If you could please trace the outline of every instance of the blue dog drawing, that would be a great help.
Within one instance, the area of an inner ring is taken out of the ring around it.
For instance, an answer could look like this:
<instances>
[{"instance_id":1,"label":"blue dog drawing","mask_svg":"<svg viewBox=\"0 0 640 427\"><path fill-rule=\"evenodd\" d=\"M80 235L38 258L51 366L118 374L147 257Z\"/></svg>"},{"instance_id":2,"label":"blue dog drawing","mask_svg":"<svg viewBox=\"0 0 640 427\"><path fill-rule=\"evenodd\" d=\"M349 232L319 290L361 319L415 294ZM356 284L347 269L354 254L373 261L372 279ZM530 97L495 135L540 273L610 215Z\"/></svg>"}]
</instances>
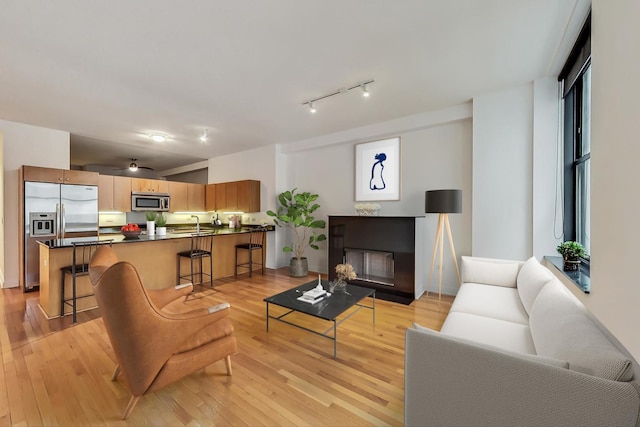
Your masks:
<instances>
[{"instance_id":1,"label":"blue dog drawing","mask_svg":"<svg viewBox=\"0 0 640 427\"><path fill-rule=\"evenodd\" d=\"M382 190L386 188L386 185L383 176L384 165L383 163L387 157L385 153L379 153L375 155L376 162L372 164L371 172L371 178L369 182L369 186L370 190Z\"/></svg>"}]
</instances>

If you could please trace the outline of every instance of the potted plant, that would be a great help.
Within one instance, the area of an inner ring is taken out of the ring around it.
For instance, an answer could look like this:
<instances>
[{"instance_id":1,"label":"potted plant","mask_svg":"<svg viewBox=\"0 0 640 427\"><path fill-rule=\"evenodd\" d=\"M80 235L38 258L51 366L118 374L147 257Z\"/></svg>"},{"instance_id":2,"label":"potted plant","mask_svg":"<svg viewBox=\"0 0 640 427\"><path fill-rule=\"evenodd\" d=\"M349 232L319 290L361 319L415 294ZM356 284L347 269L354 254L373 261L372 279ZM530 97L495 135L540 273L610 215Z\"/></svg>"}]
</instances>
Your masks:
<instances>
[{"instance_id":1,"label":"potted plant","mask_svg":"<svg viewBox=\"0 0 640 427\"><path fill-rule=\"evenodd\" d=\"M154 235L155 233L155 227L156 213L152 211L146 211L145 213L146 221L146 225L147 235Z\"/></svg>"},{"instance_id":2,"label":"potted plant","mask_svg":"<svg viewBox=\"0 0 640 427\"><path fill-rule=\"evenodd\" d=\"M586 250L583 245L578 242L572 241L565 241L557 246L557 250L562 256L564 261L563 266L564 271L576 271L579 269L580 259L586 255Z\"/></svg>"},{"instance_id":3,"label":"potted plant","mask_svg":"<svg viewBox=\"0 0 640 427\"><path fill-rule=\"evenodd\" d=\"M266 213L274 218L274 223L278 226L290 228L294 234L294 240L292 244L283 248L283 252L293 254L290 264L290 275L294 277L302 277L307 275L308 271L308 267L307 258L303 256L306 248L310 247L315 250L319 249L317 243L326 240L325 234L316 234L315 229L324 229L327 223L323 220L316 220L312 215L320 206L315 202L319 196L308 192L296 193L297 187L292 190L284 192L278 195L279 206L277 212L270 210Z\"/></svg>"},{"instance_id":4,"label":"potted plant","mask_svg":"<svg viewBox=\"0 0 640 427\"><path fill-rule=\"evenodd\" d=\"M156 230L156 234L160 236L162 236L166 235L166 227L167 217L161 213L156 216L155 220Z\"/></svg>"}]
</instances>

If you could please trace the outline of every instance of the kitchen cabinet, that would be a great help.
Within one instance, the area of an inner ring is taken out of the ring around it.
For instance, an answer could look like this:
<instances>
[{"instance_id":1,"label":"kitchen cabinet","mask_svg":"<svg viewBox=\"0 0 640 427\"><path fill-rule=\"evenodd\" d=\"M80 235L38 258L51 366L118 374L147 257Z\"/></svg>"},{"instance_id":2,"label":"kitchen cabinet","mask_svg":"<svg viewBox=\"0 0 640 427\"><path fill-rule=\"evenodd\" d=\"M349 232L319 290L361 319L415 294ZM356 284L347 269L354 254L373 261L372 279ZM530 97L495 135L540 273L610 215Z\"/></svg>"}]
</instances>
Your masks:
<instances>
[{"instance_id":1,"label":"kitchen cabinet","mask_svg":"<svg viewBox=\"0 0 640 427\"><path fill-rule=\"evenodd\" d=\"M205 186L201 184L192 183L188 183L187 185L188 207L188 211L193 212L205 212Z\"/></svg>"},{"instance_id":2,"label":"kitchen cabinet","mask_svg":"<svg viewBox=\"0 0 640 427\"><path fill-rule=\"evenodd\" d=\"M99 178L99 174L95 172L49 168L30 166L23 166L23 180L33 182L43 182L67 184L90 185L98 185Z\"/></svg>"},{"instance_id":3,"label":"kitchen cabinet","mask_svg":"<svg viewBox=\"0 0 640 427\"><path fill-rule=\"evenodd\" d=\"M209 184L205 186L205 211L212 211L216 210L216 184Z\"/></svg>"},{"instance_id":4,"label":"kitchen cabinet","mask_svg":"<svg viewBox=\"0 0 640 427\"><path fill-rule=\"evenodd\" d=\"M169 181L169 193L171 198L170 205L170 212L205 212L205 186L201 184L179 182Z\"/></svg>"},{"instance_id":5,"label":"kitchen cabinet","mask_svg":"<svg viewBox=\"0 0 640 427\"><path fill-rule=\"evenodd\" d=\"M164 180L149 179L143 178L131 178L132 182L131 187L131 191L136 192L150 192L165 193L169 193L169 185L168 181Z\"/></svg>"},{"instance_id":6,"label":"kitchen cabinet","mask_svg":"<svg viewBox=\"0 0 640 427\"><path fill-rule=\"evenodd\" d=\"M171 181L168 184L169 188L168 188L170 196L170 212L188 212L188 183Z\"/></svg>"},{"instance_id":7,"label":"kitchen cabinet","mask_svg":"<svg viewBox=\"0 0 640 427\"><path fill-rule=\"evenodd\" d=\"M221 211L226 211L226 187L227 189L226 183L216 183L215 186L216 207L216 211L220 212Z\"/></svg>"},{"instance_id":8,"label":"kitchen cabinet","mask_svg":"<svg viewBox=\"0 0 640 427\"><path fill-rule=\"evenodd\" d=\"M98 191L98 203L99 211L110 211L127 212L131 211L131 178L119 176L101 175L99 176Z\"/></svg>"},{"instance_id":9,"label":"kitchen cabinet","mask_svg":"<svg viewBox=\"0 0 640 427\"><path fill-rule=\"evenodd\" d=\"M261 212L260 185L260 181L254 180L237 181L237 210L247 213L250 212Z\"/></svg>"},{"instance_id":10,"label":"kitchen cabinet","mask_svg":"<svg viewBox=\"0 0 640 427\"><path fill-rule=\"evenodd\" d=\"M109 175L99 175L98 192L98 209L100 212L109 211L113 211L113 185L114 177Z\"/></svg>"},{"instance_id":11,"label":"kitchen cabinet","mask_svg":"<svg viewBox=\"0 0 640 427\"><path fill-rule=\"evenodd\" d=\"M209 184L215 186L211 192L215 197L215 210L219 212L258 212L261 210L260 203L260 181L254 180L243 180L238 181L214 184ZM208 206L206 210L211 210ZM209 200L207 205L210 206Z\"/></svg>"},{"instance_id":12,"label":"kitchen cabinet","mask_svg":"<svg viewBox=\"0 0 640 427\"><path fill-rule=\"evenodd\" d=\"M234 212L238 211L237 200L238 202L237 191L237 182L226 182L226 205L225 210L230 212Z\"/></svg>"}]
</instances>

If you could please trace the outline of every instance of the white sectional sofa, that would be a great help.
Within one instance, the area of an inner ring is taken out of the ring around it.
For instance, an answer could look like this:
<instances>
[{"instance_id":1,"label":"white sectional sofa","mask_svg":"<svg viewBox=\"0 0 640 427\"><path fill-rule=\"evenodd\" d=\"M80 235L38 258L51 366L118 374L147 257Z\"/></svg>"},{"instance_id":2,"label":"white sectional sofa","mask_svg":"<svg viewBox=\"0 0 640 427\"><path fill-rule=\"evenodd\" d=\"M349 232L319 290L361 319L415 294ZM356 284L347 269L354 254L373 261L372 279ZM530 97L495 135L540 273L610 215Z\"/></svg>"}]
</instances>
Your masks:
<instances>
[{"instance_id":1,"label":"white sectional sofa","mask_svg":"<svg viewBox=\"0 0 640 427\"><path fill-rule=\"evenodd\" d=\"M419 425L531 425L578 426L597 425L640 425L640 367L624 348L584 307L549 270L532 257L525 262L468 257L461 257L462 284L440 332L415 325L406 331L405 364L405 425Z\"/></svg>"}]
</instances>

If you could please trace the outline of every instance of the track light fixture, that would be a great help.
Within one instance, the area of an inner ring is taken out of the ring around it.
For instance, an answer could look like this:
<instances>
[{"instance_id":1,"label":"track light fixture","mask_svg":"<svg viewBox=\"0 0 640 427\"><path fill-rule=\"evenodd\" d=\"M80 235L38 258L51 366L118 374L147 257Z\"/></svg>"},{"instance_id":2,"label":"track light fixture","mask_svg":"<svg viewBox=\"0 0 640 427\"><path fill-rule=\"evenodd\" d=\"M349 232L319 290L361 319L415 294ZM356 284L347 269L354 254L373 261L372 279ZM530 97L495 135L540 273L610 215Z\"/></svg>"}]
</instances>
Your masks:
<instances>
[{"instance_id":1,"label":"track light fixture","mask_svg":"<svg viewBox=\"0 0 640 427\"><path fill-rule=\"evenodd\" d=\"M310 113L314 113L317 111L315 107L315 102L332 96L341 94L346 93L354 89L358 89L362 90L363 97L370 97L369 87L367 87L375 81L373 80L366 80L368 81L361 82L349 87L344 87L337 90L331 93L303 102L302 105L308 106Z\"/></svg>"},{"instance_id":2,"label":"track light fixture","mask_svg":"<svg viewBox=\"0 0 640 427\"><path fill-rule=\"evenodd\" d=\"M370 92L368 90L367 84L363 84L359 86L361 87L363 93L363 97L368 97L370 96Z\"/></svg>"},{"instance_id":3,"label":"track light fixture","mask_svg":"<svg viewBox=\"0 0 640 427\"><path fill-rule=\"evenodd\" d=\"M205 129L202 134L199 138L199 140L203 143L207 142L208 140L208 131L209 130Z\"/></svg>"}]
</instances>

